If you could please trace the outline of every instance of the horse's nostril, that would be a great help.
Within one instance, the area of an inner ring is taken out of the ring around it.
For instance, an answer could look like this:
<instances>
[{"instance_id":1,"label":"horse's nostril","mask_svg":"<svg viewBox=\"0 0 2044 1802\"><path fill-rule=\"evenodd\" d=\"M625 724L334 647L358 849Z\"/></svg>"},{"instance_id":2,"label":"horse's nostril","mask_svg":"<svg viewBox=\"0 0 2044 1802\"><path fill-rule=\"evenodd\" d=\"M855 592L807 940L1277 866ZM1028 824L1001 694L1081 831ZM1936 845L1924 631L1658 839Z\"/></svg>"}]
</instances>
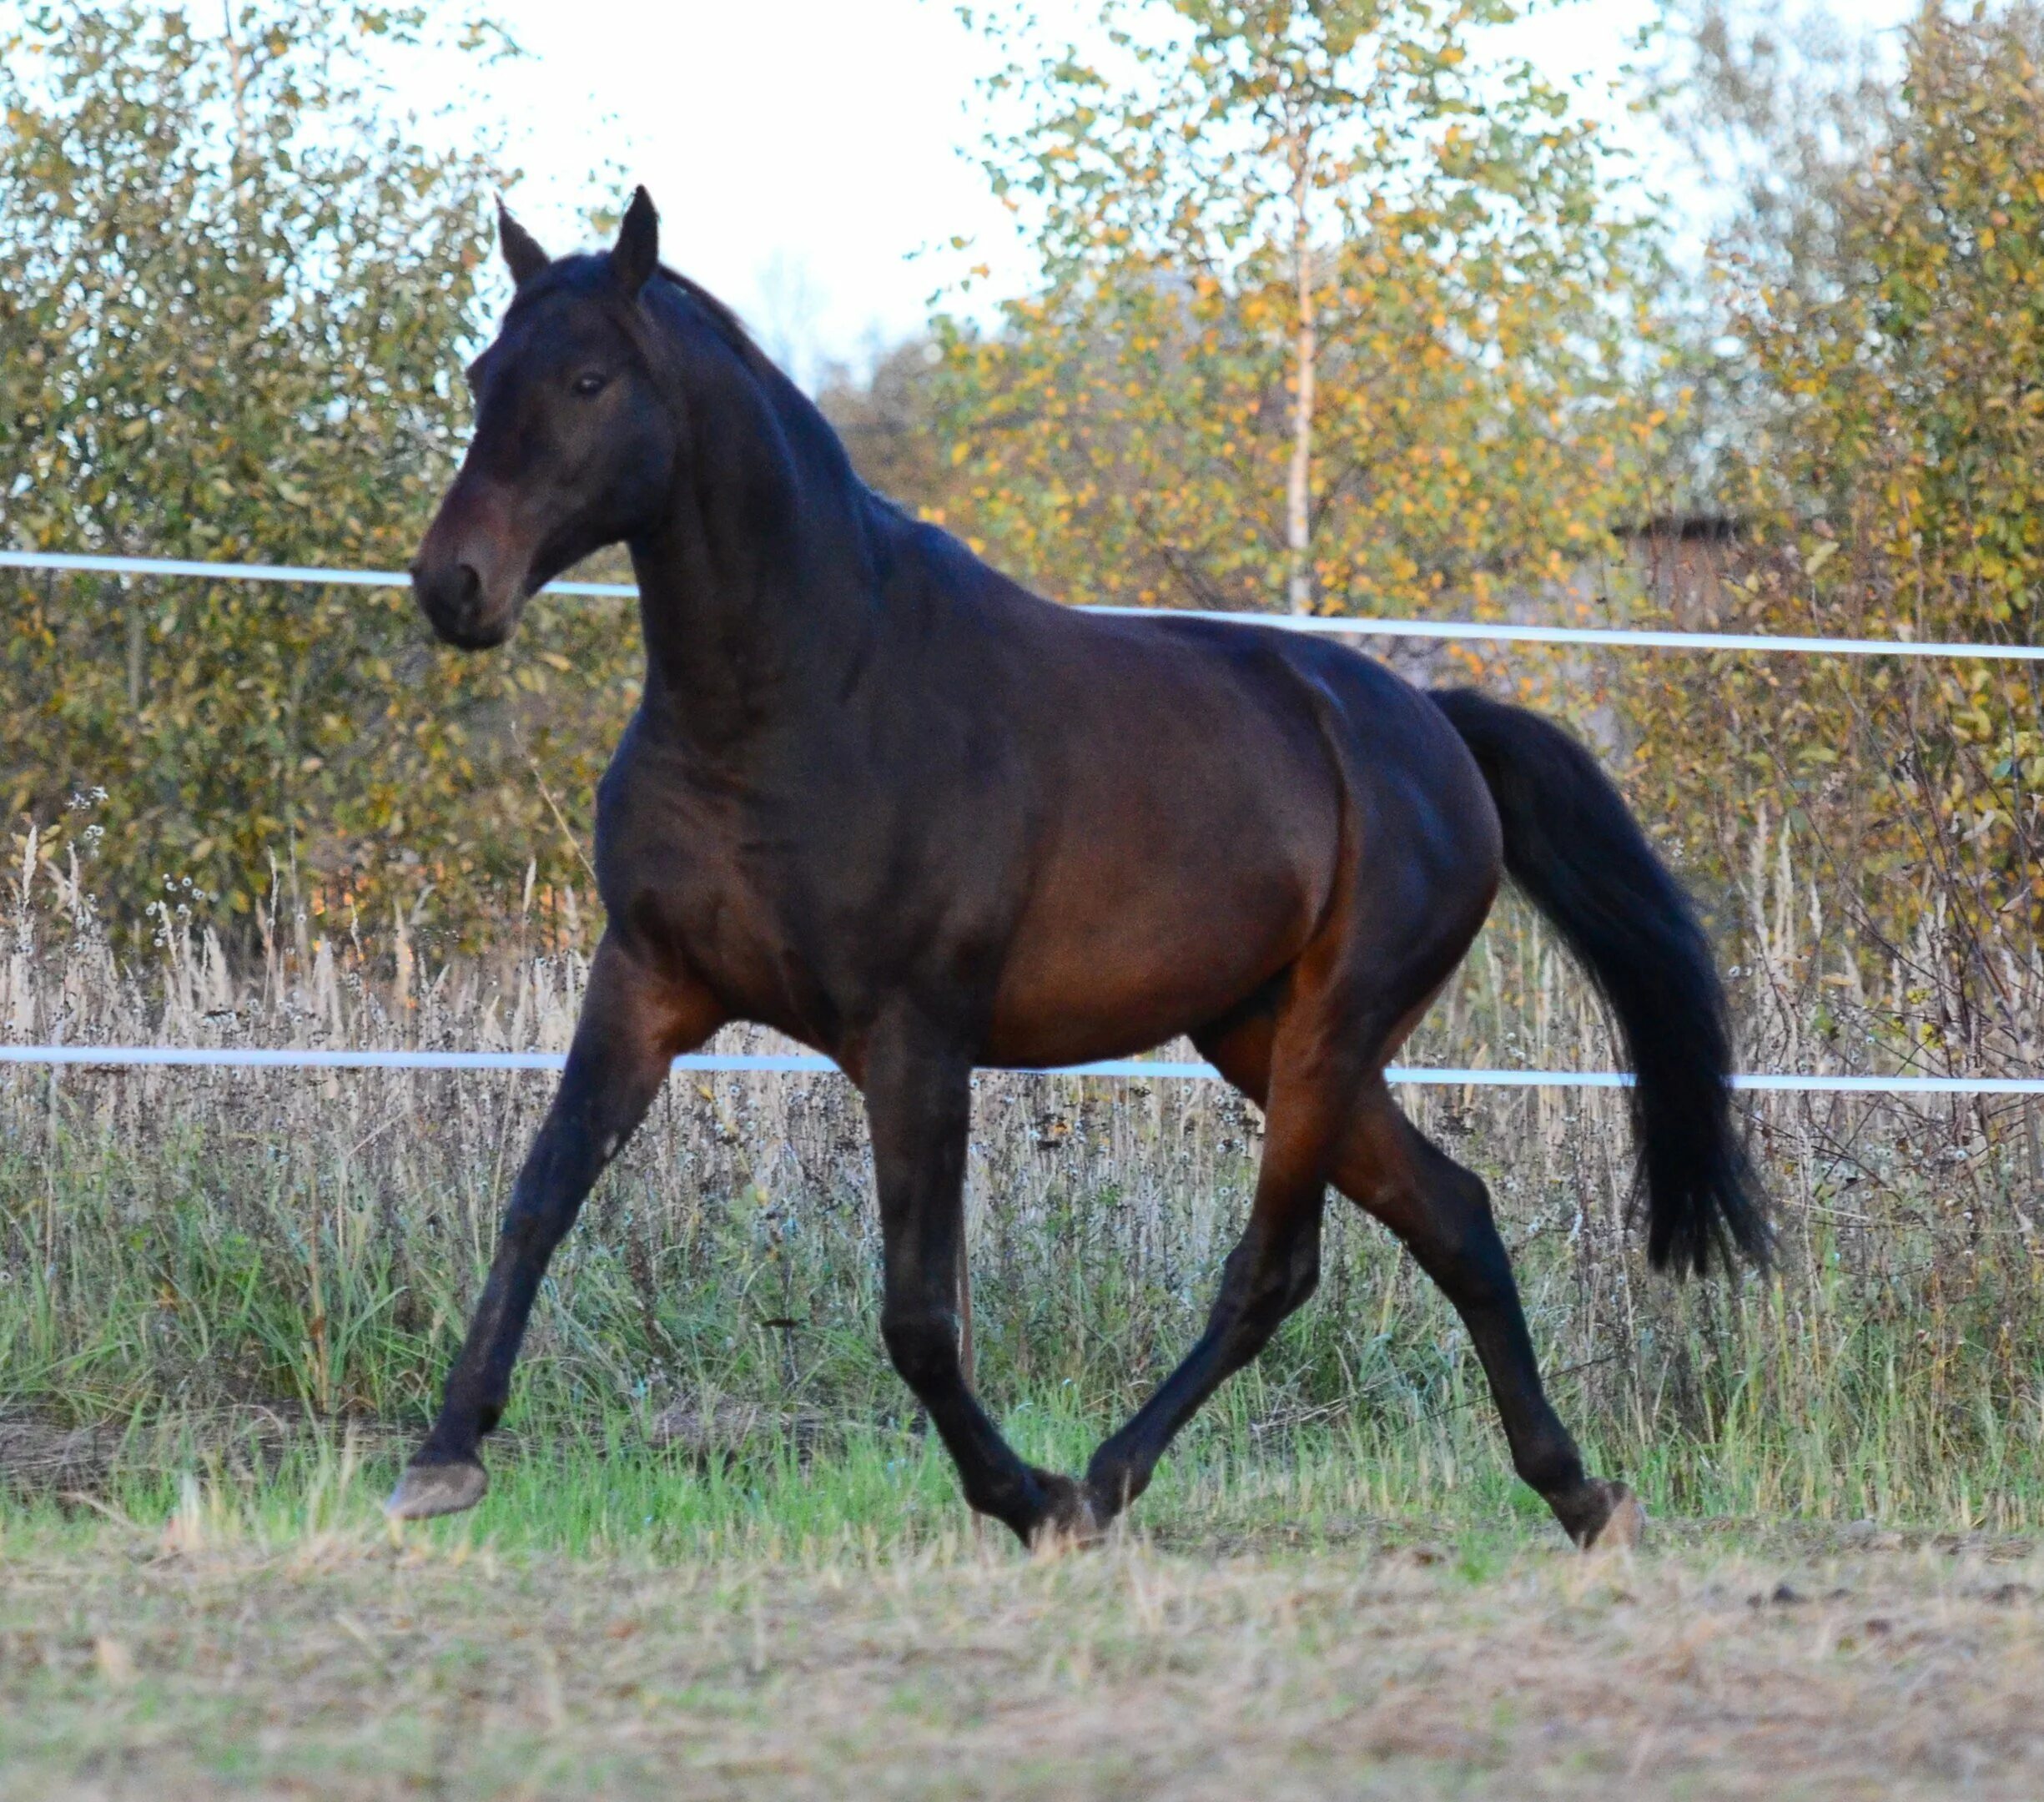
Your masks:
<instances>
[{"instance_id":1,"label":"horse's nostril","mask_svg":"<svg viewBox=\"0 0 2044 1802\"><path fill-rule=\"evenodd\" d=\"M410 574L415 590L429 607L461 611L473 609L481 601L483 584L479 572L474 566L464 561L451 563L422 557L410 565Z\"/></svg>"}]
</instances>

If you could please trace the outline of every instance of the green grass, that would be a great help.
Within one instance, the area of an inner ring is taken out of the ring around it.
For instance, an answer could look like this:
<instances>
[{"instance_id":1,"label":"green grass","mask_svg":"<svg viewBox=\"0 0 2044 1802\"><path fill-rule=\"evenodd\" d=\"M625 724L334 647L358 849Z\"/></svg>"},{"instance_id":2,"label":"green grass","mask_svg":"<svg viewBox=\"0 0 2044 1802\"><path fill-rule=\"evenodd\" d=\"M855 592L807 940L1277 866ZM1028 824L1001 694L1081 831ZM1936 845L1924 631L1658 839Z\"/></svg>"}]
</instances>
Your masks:
<instances>
[{"instance_id":1,"label":"green grass","mask_svg":"<svg viewBox=\"0 0 2044 1802\"><path fill-rule=\"evenodd\" d=\"M1633 1478L1658 1511L2025 1531L2044 1523L2044 1239L2038 1230L2039 1140L2018 1104L1750 1097L1755 1154L1782 1229L1775 1271L1679 1286L1646 1271L1629 1208L1633 1151L1622 1097L1494 1088L1406 1092L1415 1122L1489 1182L1553 1399L1598 1469ZM126 1441L120 1480L345 1434L390 1457L423 1429L475 1299L505 1196L553 1087L548 1077L0 1070L0 1480L23 1463L13 1448L78 1427ZM862 1106L836 1077L732 1077L672 1081L556 1259L534 1318L507 1424L529 1460L635 1481L654 1422L677 1402L795 1421L847 1471L914 1467L916 1496L939 1479L878 1338L879 1253ZM977 1085L967 1189L979 1390L1041 1460L1071 1468L1148 1394L1196 1336L1252 1185L1262 1130L1256 1110L1218 1085L985 1076ZM1538 1518L1512 1480L1463 1325L1382 1230L1338 1201L1330 1210L1320 1293L1197 1422L1162 1481L1197 1487L1306 1472L1337 1512L1432 1510L1448 1496ZM16 909L3 988L12 1030L119 1039L437 1045L563 1043L585 969L570 943L497 964L421 968L406 946L311 939L310 922L282 923L247 969L168 926L154 965L121 968L73 882L48 872ZM1506 909L1407 1050L1412 1061L1601 1065L1612 1057L1595 1009L1543 934ZM1749 1061L1822 1062L1802 1001L1844 991L1795 949L1805 881L1785 860L1778 880L1756 868L1755 963L1740 979ZM772 1486L773 1435L705 1482ZM789 1508L812 1508L817 1465L784 1487ZM61 1486L91 1490L105 1472L71 1462ZM1901 1024L1862 1006L1871 1046Z\"/></svg>"},{"instance_id":2,"label":"green grass","mask_svg":"<svg viewBox=\"0 0 2044 1802\"><path fill-rule=\"evenodd\" d=\"M295 1079L160 1080L0 1079L0 1469L9 1421L125 1434L134 1468L267 1455L281 1437L358 1436L390 1452L423 1427L467 1316L502 1195L546 1092L543 1084L358 1080L323 1095ZM1912 1177L1855 1206L1873 1225L1840 1228L1833 1199L1788 1216L1777 1274L1682 1288L1648 1276L1629 1247L1620 1204L1584 1206L1588 1180L1611 1175L1616 1122L1588 1101L1534 1134L1508 1116L1461 1136L1460 1154L1491 1172L1554 1397L1598 1468L1634 1480L1657 1511L2026 1530L2044 1522L2044 1260ZM674 1402L738 1404L823 1435L844 1482L909 1495L908 1518L955 1506L878 1342L878 1253L856 1104L837 1083L729 1082L667 1103L592 1200L541 1297L506 1427L547 1467L637 1482L650 1426ZM975 1160L973 1237L979 1387L1040 1461L1074 1468L1196 1336L1253 1171L1254 1116L1210 1091L1110 1095L1090 1085L988 1085ZM1524 1515L1461 1323L1385 1235L1345 1206L1332 1212L1322 1293L1195 1425L1163 1483L1254 1486L1276 1462L1305 1472L1337 1513L1426 1511L1458 1494ZM770 1491L807 1523L819 1506L812 1475L759 1450L682 1486L709 1509ZM1543 1168L1520 1147L1561 1147Z\"/></svg>"},{"instance_id":3,"label":"green grass","mask_svg":"<svg viewBox=\"0 0 2044 1802\"><path fill-rule=\"evenodd\" d=\"M627 1436L597 1432L492 1444L491 1493L473 1513L412 1530L440 1546L676 1563L735 1558L797 1559L903 1553L981 1540L1007 1548L1006 1530L973 1525L942 1447L919 1431L848 1427L805 1453L783 1442L707 1458L649 1448ZM1308 1430L1279 1451L1228 1433L1225 1420L1197 1432L1138 1508L1140 1534L1160 1543L1251 1541L1301 1546L1337 1544L1393 1520L1436 1520L1445 1531L1545 1535L1545 1511L1488 1460L1473 1477L1447 1454L1383 1461L1346 1431ZM316 1531L343 1518L359 1528L399 1470L402 1446L310 1431L258 1460L161 1429L116 1463L102 1492L88 1501L56 1494L17 1496L7 1515L13 1529L61 1535L70 1524L91 1533L109 1518L154 1532L189 1516L205 1521L207 1536L258 1543ZM1006 1425L1025 1457L1068 1467L1080 1464L1095 1435L1083 1421L1025 1408L1011 1414Z\"/></svg>"},{"instance_id":4,"label":"green grass","mask_svg":"<svg viewBox=\"0 0 2044 1802\"><path fill-rule=\"evenodd\" d=\"M946 1454L918 1422L831 1422L796 1440L767 1423L729 1448L704 1452L650 1445L633 1412L536 1422L526 1407L486 1448L492 1487L481 1509L443 1529L451 1540L598 1558L785 1557L950 1543L974 1531L1005 1542L1004 1528L971 1526ZM1272 1432L1270 1388L1253 1375L1218 1398L1182 1438L1133 1516L1135 1529L1160 1543L1188 1551L1252 1542L1304 1547L1340 1543L1377 1522L1425 1522L1453 1531L1559 1538L1543 1504L1512 1472L1485 1394L1452 1381L1449 1405L1434 1417L1396 1424L1362 1413ZM1739 1418L1707 1441L1674 1433L1585 1442L1592 1468L1630 1480L1657 1519L1739 1518L1835 1523L1860 1521L1947 1531L2025 1532L2035 1513L2038 1472L2028 1465L1997 1473L1955 1464L1938 1487L1896 1494L1893 1414L1868 1416L1851 1437L1845 1416L1769 1431ZM18 1490L15 1518L44 1523L98 1508L144 1523L168 1519L197 1492L261 1523L274 1496L288 1509L322 1493L344 1465L351 1492L385 1493L411 1442L405 1431L254 1417L138 1419L88 1491ZM1023 1456L1055 1468L1080 1470L1105 1428L1100 1412L1070 1406L1068 1392L1011 1407L1004 1425Z\"/></svg>"},{"instance_id":5,"label":"green grass","mask_svg":"<svg viewBox=\"0 0 2044 1802\"><path fill-rule=\"evenodd\" d=\"M2035 1266L2023 1242L1986 1231L1906 1169L1844 1230L1831 1193L1790 1215L1775 1276L1681 1291L1644 1277L1624 1232L1614 1120L1593 1106L1433 1123L1493 1179L1556 1397L1597 1469L1634 1481L1656 1518L1649 1552L1628 1563L1583 1561L1511 1474L1482 1380L1452 1314L1373 1226L1337 1212L1321 1296L1192 1425L1125 1528L1102 1553L1045 1563L969 1518L949 1466L879 1351L875 1246L855 1108L835 1085L733 1083L666 1105L593 1200L544 1293L481 1508L395 1531L376 1508L429 1410L487 1253L497 1205L545 1095L541 1084L29 1081L0 1080L0 1800L119 1797L903 1797L1458 1798L2033 1795L2044 1785L2035 1724L2044 1482ZM989 1084L975 1136L972 1229L981 1387L1026 1457L1072 1470L1196 1332L1254 1165L1254 1121L1219 1096ZM750 1421L705 1451L653 1444L650 1427L672 1403Z\"/></svg>"}]
</instances>

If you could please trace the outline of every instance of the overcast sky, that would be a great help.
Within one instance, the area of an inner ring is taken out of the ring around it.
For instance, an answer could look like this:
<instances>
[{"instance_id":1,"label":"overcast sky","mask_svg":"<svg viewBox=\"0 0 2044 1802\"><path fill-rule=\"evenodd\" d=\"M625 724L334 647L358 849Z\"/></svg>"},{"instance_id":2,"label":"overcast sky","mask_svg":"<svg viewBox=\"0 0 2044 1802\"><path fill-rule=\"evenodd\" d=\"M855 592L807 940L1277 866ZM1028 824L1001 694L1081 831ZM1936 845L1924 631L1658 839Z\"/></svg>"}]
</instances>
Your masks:
<instances>
[{"instance_id":1,"label":"overcast sky","mask_svg":"<svg viewBox=\"0 0 2044 1802\"><path fill-rule=\"evenodd\" d=\"M956 257L917 254L962 234L1010 288L1027 280L1028 260L966 155L979 135L973 81L989 64L989 49L961 24L949 0L501 0L494 8L533 58L491 78L491 109L513 121L512 155L529 175L518 202L522 219L550 249L567 249L581 234L573 205L607 161L648 186L663 213L663 249L671 260L735 303L773 344L810 365L820 355L856 359L868 345L905 336L924 317L929 294L962 266ZM1609 80L1624 63L1628 39L1652 13L1652 0L1583 0L1518 28L1518 39L1550 74ZM1083 36L1098 0L1038 0L1040 17ZM1842 0L1842 11L1870 21L1902 17L1911 0Z\"/></svg>"}]
</instances>

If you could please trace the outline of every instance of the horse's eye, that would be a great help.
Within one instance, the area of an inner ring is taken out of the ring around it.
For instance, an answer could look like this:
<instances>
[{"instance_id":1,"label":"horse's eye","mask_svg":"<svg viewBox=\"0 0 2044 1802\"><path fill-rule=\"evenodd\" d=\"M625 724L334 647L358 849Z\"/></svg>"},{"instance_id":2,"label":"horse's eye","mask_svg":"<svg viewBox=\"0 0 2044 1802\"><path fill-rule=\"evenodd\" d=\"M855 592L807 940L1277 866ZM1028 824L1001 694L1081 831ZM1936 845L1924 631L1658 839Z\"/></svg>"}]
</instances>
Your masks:
<instances>
[{"instance_id":1,"label":"horse's eye","mask_svg":"<svg viewBox=\"0 0 2044 1802\"><path fill-rule=\"evenodd\" d=\"M600 392L607 384L607 377L601 373L589 372L576 378L572 385L572 390L577 396L590 397Z\"/></svg>"}]
</instances>

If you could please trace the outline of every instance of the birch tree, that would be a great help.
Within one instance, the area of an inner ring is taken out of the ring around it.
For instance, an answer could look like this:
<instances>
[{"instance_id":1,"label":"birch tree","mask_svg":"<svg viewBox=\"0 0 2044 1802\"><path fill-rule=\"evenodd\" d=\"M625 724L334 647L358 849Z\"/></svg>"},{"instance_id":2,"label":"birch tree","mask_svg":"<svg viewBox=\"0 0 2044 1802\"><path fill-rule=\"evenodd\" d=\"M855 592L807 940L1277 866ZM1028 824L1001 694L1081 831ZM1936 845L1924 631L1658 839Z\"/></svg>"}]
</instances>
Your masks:
<instances>
[{"instance_id":1,"label":"birch tree","mask_svg":"<svg viewBox=\"0 0 2044 1802\"><path fill-rule=\"evenodd\" d=\"M1615 163L1598 124L1526 63L1496 51L1494 30L1523 11L1502 0L1112 0L1089 45L1045 50L1013 16L978 19L1006 54L989 88L988 174L1040 255L1043 279L984 329L946 321L944 420L960 476L954 521L1070 597L1314 611L1409 607L1446 591L1487 598L1504 584L1560 573L1634 505L1644 448L1659 422L1636 384L1657 271L1651 233L1610 200Z\"/></svg>"}]
</instances>

